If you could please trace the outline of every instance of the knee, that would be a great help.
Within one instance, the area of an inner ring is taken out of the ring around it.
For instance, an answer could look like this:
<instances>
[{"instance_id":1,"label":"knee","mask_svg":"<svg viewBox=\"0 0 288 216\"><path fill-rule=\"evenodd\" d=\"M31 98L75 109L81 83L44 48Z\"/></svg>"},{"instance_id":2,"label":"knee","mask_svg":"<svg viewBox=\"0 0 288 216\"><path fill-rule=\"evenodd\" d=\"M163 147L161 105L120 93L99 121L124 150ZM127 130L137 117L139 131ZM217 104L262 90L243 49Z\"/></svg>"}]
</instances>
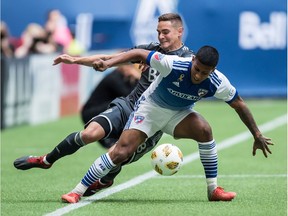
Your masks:
<instances>
[{"instance_id":1,"label":"knee","mask_svg":"<svg viewBox=\"0 0 288 216\"><path fill-rule=\"evenodd\" d=\"M136 142L138 141L130 138L132 137L128 137L127 139L120 138L110 153L111 158L114 164L120 164L128 160L133 154L137 149L140 142Z\"/></svg>"},{"instance_id":2,"label":"knee","mask_svg":"<svg viewBox=\"0 0 288 216\"><path fill-rule=\"evenodd\" d=\"M128 160L133 154L137 149L140 144L144 142L147 137L146 134L140 131L131 129L129 130L125 130L120 137L117 143L112 148L111 152L109 152L110 156L114 164L120 164Z\"/></svg>"},{"instance_id":3,"label":"knee","mask_svg":"<svg viewBox=\"0 0 288 216\"><path fill-rule=\"evenodd\" d=\"M113 150L110 154L111 160L112 160L114 164L121 164L129 159L131 155L132 155L134 151L130 148L128 147L130 146L122 143L123 144L119 145L118 142Z\"/></svg>"},{"instance_id":4,"label":"knee","mask_svg":"<svg viewBox=\"0 0 288 216\"><path fill-rule=\"evenodd\" d=\"M86 130L86 129L82 131L81 134L81 138L83 141L83 142L87 144L93 142L94 140L96 141L94 138L94 137L93 133L89 130Z\"/></svg>"},{"instance_id":5,"label":"knee","mask_svg":"<svg viewBox=\"0 0 288 216\"><path fill-rule=\"evenodd\" d=\"M83 142L87 144L93 142L97 141L103 138L105 134L103 128L99 127L97 123L93 122L92 122L88 125L89 126L82 131L81 132L81 138L83 141Z\"/></svg>"},{"instance_id":6,"label":"knee","mask_svg":"<svg viewBox=\"0 0 288 216\"><path fill-rule=\"evenodd\" d=\"M204 123L203 121L203 125L202 123L200 128L199 126L199 132L200 136L198 141L203 142L211 141L213 138L212 129L210 125L206 122Z\"/></svg>"}]
</instances>

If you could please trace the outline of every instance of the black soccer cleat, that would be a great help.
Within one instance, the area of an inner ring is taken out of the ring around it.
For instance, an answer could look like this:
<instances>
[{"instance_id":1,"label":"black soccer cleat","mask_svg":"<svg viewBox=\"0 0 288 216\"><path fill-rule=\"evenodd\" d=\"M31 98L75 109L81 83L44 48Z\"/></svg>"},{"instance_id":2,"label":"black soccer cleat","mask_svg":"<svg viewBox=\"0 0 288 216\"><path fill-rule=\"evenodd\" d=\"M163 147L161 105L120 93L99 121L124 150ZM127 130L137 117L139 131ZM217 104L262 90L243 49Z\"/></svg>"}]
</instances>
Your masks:
<instances>
[{"instance_id":1,"label":"black soccer cleat","mask_svg":"<svg viewBox=\"0 0 288 216\"><path fill-rule=\"evenodd\" d=\"M19 158L14 161L14 166L16 169L25 170L33 168L37 168L48 169L52 166L52 164L48 165L44 163L43 159L45 155L43 156L26 156Z\"/></svg>"}]
</instances>

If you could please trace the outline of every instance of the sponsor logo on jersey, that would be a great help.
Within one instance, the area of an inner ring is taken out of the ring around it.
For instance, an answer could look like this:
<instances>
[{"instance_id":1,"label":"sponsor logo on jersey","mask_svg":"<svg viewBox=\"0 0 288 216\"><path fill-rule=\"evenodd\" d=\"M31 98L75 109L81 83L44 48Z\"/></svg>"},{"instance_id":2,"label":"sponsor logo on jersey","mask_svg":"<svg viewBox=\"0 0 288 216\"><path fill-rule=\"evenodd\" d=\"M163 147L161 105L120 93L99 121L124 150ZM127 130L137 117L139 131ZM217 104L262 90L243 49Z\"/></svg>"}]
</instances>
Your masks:
<instances>
[{"instance_id":1,"label":"sponsor logo on jersey","mask_svg":"<svg viewBox=\"0 0 288 216\"><path fill-rule=\"evenodd\" d=\"M136 116L134 117L134 121L137 125L138 124L142 122L143 122L143 121L145 117L143 116Z\"/></svg>"},{"instance_id":2,"label":"sponsor logo on jersey","mask_svg":"<svg viewBox=\"0 0 288 216\"><path fill-rule=\"evenodd\" d=\"M170 88L167 88L167 89L169 92L170 93L175 96L180 98L194 101L197 101L201 99L201 97L197 96L191 95L184 93L176 91Z\"/></svg>"},{"instance_id":3,"label":"sponsor logo on jersey","mask_svg":"<svg viewBox=\"0 0 288 216\"><path fill-rule=\"evenodd\" d=\"M208 92L208 90L204 89L199 89L198 92L199 97L201 97L205 96Z\"/></svg>"}]
</instances>

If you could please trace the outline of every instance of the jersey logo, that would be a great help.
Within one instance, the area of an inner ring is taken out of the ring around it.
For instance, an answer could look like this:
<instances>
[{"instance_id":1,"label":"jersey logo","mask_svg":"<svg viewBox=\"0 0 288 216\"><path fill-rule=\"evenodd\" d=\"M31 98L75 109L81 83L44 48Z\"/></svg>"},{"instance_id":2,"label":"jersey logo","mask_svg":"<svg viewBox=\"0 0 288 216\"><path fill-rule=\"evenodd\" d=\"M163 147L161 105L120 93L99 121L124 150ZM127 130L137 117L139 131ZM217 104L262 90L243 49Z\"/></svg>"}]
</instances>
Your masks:
<instances>
[{"instance_id":1,"label":"jersey logo","mask_svg":"<svg viewBox=\"0 0 288 216\"><path fill-rule=\"evenodd\" d=\"M112 109L110 108L105 111L102 113L111 113L112 111Z\"/></svg>"},{"instance_id":2,"label":"jersey logo","mask_svg":"<svg viewBox=\"0 0 288 216\"><path fill-rule=\"evenodd\" d=\"M99 165L102 171L105 171L106 170L105 166L101 163Z\"/></svg>"},{"instance_id":3,"label":"jersey logo","mask_svg":"<svg viewBox=\"0 0 288 216\"><path fill-rule=\"evenodd\" d=\"M198 96L201 97L205 96L208 92L208 90L204 89L199 89L198 92Z\"/></svg>"},{"instance_id":4,"label":"jersey logo","mask_svg":"<svg viewBox=\"0 0 288 216\"><path fill-rule=\"evenodd\" d=\"M154 57L157 61L161 61L164 57L164 55L159 53L156 53L154 56Z\"/></svg>"},{"instance_id":5,"label":"jersey logo","mask_svg":"<svg viewBox=\"0 0 288 216\"><path fill-rule=\"evenodd\" d=\"M182 82L185 75L183 74L181 74L177 80L177 81L172 82L175 86L179 87L180 86L180 82Z\"/></svg>"},{"instance_id":6,"label":"jersey logo","mask_svg":"<svg viewBox=\"0 0 288 216\"><path fill-rule=\"evenodd\" d=\"M142 121L146 118L143 116L136 116L134 117L134 121L137 125L138 124L142 122L144 122Z\"/></svg>"},{"instance_id":7,"label":"jersey logo","mask_svg":"<svg viewBox=\"0 0 288 216\"><path fill-rule=\"evenodd\" d=\"M187 94L177 91L174 90L170 88L167 88L168 92L172 94L172 95L183 99L197 101L201 99L199 96L196 96Z\"/></svg>"},{"instance_id":8,"label":"jersey logo","mask_svg":"<svg viewBox=\"0 0 288 216\"><path fill-rule=\"evenodd\" d=\"M235 95L235 89L233 88L231 88L229 92L229 96L231 97Z\"/></svg>"}]
</instances>

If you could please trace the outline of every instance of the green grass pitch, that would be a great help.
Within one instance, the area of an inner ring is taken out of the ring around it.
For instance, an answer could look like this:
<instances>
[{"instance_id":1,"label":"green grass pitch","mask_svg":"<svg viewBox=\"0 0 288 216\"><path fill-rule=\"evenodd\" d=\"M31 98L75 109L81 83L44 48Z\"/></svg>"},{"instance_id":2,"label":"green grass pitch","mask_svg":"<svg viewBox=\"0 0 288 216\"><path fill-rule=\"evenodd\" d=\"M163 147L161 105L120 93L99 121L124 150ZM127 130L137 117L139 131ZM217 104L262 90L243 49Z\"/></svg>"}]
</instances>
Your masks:
<instances>
[{"instance_id":1,"label":"green grass pitch","mask_svg":"<svg viewBox=\"0 0 288 216\"><path fill-rule=\"evenodd\" d=\"M275 145L271 147L273 154L266 159L259 150L256 156L252 157L252 148L253 140L251 136L229 147L219 149L218 154L219 159L218 184L228 190L237 192L237 197L231 202L208 202L204 174L199 158L185 164L178 173L170 177L162 177L158 175L153 175L142 182L117 192L98 199L93 196L80 202L81 206L77 204L69 204L61 203L60 199L61 195L70 191L81 179L87 170L97 157L106 151L96 143L89 145L79 150L76 154L63 158L55 163L52 168L47 170L35 169L24 171L16 170L13 166L13 161L20 156L29 155L42 155L48 153L63 139L72 132L82 130L82 125L79 116L70 116L57 121L35 126L22 126L2 131L1 136L1 215L17 216L52 215L102 215L116 216L129 215L165 216L169 215L193 216L197 215L230 216L256 215L278 216L287 215L287 121L279 126L271 124L270 129L262 134L273 139ZM248 131L237 115L229 106L222 102L212 101L200 101L195 108L212 124L214 136L219 148L227 139ZM287 100L246 100L259 126L273 120L278 117L287 114ZM127 181L133 181L137 177L152 171L150 163L149 153L136 163L124 167L114 184L110 189L120 187ZM174 143L183 151L185 158L197 151L197 142L186 139L175 140L166 134L159 143Z\"/></svg>"}]
</instances>

